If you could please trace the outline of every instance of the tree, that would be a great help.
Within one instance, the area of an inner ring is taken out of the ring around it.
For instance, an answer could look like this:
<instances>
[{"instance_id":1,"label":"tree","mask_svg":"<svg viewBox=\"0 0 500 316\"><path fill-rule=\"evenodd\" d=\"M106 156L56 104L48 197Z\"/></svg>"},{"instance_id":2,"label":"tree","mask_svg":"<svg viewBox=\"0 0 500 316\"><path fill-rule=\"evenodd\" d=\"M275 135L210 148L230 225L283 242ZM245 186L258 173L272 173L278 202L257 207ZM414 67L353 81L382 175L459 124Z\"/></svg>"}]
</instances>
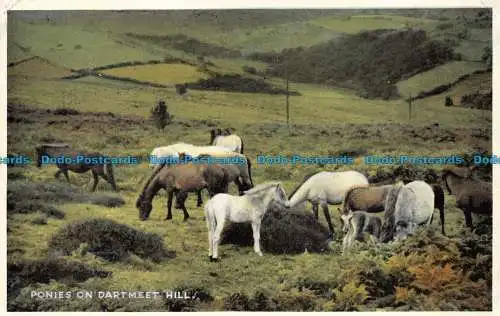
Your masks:
<instances>
[{"instance_id":1,"label":"tree","mask_svg":"<svg viewBox=\"0 0 500 316\"><path fill-rule=\"evenodd\" d=\"M151 113L151 117L156 127L162 130L164 129L166 125L170 124L172 118L170 114L167 110L167 106L165 102L161 99L156 106L152 109Z\"/></svg>"},{"instance_id":2,"label":"tree","mask_svg":"<svg viewBox=\"0 0 500 316\"><path fill-rule=\"evenodd\" d=\"M453 106L453 101L449 95L448 94L445 98L445 106Z\"/></svg>"},{"instance_id":3,"label":"tree","mask_svg":"<svg viewBox=\"0 0 500 316\"><path fill-rule=\"evenodd\" d=\"M487 66L491 68L492 66L492 50L491 46L485 46L483 50L483 54L481 58L482 61L486 63Z\"/></svg>"}]
</instances>

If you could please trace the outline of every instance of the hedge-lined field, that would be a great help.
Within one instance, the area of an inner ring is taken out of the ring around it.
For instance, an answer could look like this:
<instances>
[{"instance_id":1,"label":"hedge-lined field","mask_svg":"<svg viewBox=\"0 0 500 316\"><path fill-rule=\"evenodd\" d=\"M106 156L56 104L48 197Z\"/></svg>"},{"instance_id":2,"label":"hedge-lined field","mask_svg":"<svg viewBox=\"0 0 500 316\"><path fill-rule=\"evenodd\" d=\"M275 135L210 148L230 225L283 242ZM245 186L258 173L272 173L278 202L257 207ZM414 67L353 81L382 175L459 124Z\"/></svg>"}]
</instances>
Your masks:
<instances>
[{"instance_id":1,"label":"hedge-lined field","mask_svg":"<svg viewBox=\"0 0 500 316\"><path fill-rule=\"evenodd\" d=\"M182 64L159 64L155 65L147 65L116 68L103 71L103 73L114 76L132 78L138 80L152 82L167 85L171 85L179 83L198 81L200 79L207 79L209 76L194 66Z\"/></svg>"}]
</instances>

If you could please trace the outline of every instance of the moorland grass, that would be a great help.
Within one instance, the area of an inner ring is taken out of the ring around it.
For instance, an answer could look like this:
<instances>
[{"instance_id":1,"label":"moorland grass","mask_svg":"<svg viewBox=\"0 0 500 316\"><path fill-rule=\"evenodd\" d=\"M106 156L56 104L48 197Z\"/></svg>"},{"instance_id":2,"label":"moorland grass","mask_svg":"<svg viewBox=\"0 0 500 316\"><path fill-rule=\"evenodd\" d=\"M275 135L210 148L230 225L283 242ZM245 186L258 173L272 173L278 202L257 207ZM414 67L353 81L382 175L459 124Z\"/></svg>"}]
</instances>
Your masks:
<instances>
[{"instance_id":1,"label":"moorland grass","mask_svg":"<svg viewBox=\"0 0 500 316\"><path fill-rule=\"evenodd\" d=\"M14 214L7 219L8 230L7 249L10 263L17 260L45 260L48 256L50 239L66 225L94 218L113 221L139 231L155 234L177 256L164 262L154 263L135 255L124 261L108 262L80 247L65 257L112 273L111 277L90 279L73 285L54 280L48 284L29 284L13 299L8 299L9 310L40 311L69 310L104 311L231 310L486 310L491 309L491 241L463 231L464 219L452 196L445 195L446 231L450 239L438 235L439 221L434 221L428 232L411 239L400 248L360 246L351 256L340 256L340 240L334 242L328 254L304 253L279 255L265 252L263 257L256 256L251 246L221 245L221 264L212 264L207 258L207 230L202 209L195 206L196 200L192 195L185 201L192 217L187 221L163 221L166 199L162 193L153 202L153 209L149 221L140 221L134 203L144 182L151 171L146 164L115 167L115 176L124 205L116 208L88 203L88 199L73 201L76 188L84 188L90 176L70 174L73 183L70 193L54 177L55 167L35 168L32 164L10 175L8 188L28 188L50 201L63 195L58 207L66 213L64 219L47 218L47 225L35 225L31 222L40 213ZM233 127L244 138L246 154L253 159L259 154L331 155L346 152L385 155L448 155L474 152L480 148L491 151L491 112L443 106L444 94L415 101L412 121L408 120L408 105L401 100L385 101L361 99L350 90L329 88L318 85L290 83L290 87L303 95L290 97L291 127L285 125L285 96L223 92L195 91L186 100L175 95L175 89L160 89L96 78L84 78L68 81L32 77L29 72L25 78L9 76L8 99L17 110L22 103L30 107L25 111L8 110L8 148L11 153L32 155L34 146L41 141L63 141L80 148L118 155L146 155L155 147L182 141L195 144L207 144L211 127ZM218 43L218 29L206 24L188 29L184 27L168 28L172 22L139 12L142 19L135 23L118 19L91 19L87 16L46 25L20 25L13 37L36 54L60 65L81 68L133 60L161 59L168 52L158 47L115 43L113 34L129 31L145 34L183 33L193 37L205 35L204 41ZM177 288L196 289L208 298L199 302L110 300L35 300L30 298L30 291L102 290L163 290ZM254 163L253 179L256 184L279 178L289 193L307 173L323 170L359 170L373 176L393 175L397 166L331 165L264 166ZM150 109L162 97L176 119L162 132L155 130L147 119ZM215 66L221 73L239 71L248 61L214 59ZM78 110L77 115L58 115L45 110L63 108ZM340 222L335 207L330 207L336 231L340 231ZM96 193L86 193L94 198L110 188L102 183ZM425 170L400 176L424 176L433 172ZM269 82L283 85L283 79L267 78ZM429 166L436 174L443 166ZM470 271L471 275L461 274L460 269ZM416 252L409 259L405 252ZM456 266L447 266L443 258ZM229 192L237 194L232 185ZM112 113L100 115L88 112Z\"/></svg>"}]
</instances>

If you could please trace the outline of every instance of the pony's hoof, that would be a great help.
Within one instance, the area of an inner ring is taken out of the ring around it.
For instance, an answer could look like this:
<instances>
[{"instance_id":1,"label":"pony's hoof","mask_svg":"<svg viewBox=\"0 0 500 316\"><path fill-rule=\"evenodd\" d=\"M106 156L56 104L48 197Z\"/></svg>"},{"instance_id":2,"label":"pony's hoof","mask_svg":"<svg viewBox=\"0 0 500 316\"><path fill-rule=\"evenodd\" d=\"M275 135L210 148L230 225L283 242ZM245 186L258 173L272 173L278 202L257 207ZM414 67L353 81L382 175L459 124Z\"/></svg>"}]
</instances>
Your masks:
<instances>
[{"instance_id":1,"label":"pony's hoof","mask_svg":"<svg viewBox=\"0 0 500 316\"><path fill-rule=\"evenodd\" d=\"M168 220L172 220L172 217L165 217L164 220L167 221Z\"/></svg>"},{"instance_id":2,"label":"pony's hoof","mask_svg":"<svg viewBox=\"0 0 500 316\"><path fill-rule=\"evenodd\" d=\"M258 252L257 255L261 257L263 256L263 253L262 252Z\"/></svg>"},{"instance_id":3,"label":"pony's hoof","mask_svg":"<svg viewBox=\"0 0 500 316\"><path fill-rule=\"evenodd\" d=\"M215 257L210 256L210 262L217 262L220 260L217 258L213 258Z\"/></svg>"},{"instance_id":4,"label":"pony's hoof","mask_svg":"<svg viewBox=\"0 0 500 316\"><path fill-rule=\"evenodd\" d=\"M188 221L189 217L185 217L183 221L185 222Z\"/></svg>"}]
</instances>

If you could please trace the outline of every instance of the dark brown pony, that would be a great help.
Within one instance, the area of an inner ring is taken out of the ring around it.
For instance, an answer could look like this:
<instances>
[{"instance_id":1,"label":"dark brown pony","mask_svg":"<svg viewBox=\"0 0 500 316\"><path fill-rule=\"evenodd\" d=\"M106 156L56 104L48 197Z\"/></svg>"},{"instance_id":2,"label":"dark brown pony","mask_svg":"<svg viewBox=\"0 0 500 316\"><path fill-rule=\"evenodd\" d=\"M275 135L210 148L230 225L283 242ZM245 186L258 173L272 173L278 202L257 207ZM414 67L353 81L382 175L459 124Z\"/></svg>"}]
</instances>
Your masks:
<instances>
[{"instance_id":1,"label":"dark brown pony","mask_svg":"<svg viewBox=\"0 0 500 316\"><path fill-rule=\"evenodd\" d=\"M76 173L85 173L91 170L93 176L94 182L92 189L94 192L99 181L99 176L106 180L112 186L113 190L117 191L116 185L113 172L113 168L111 163L105 164L87 164L82 162L76 163L71 163L57 162L56 164L59 169L55 174L55 178L59 179L61 173L63 173L68 183L70 183L68 172L69 171ZM102 154L95 152L76 151L70 148L70 146L66 144L42 144L37 146L36 145L37 165L40 169L43 162L43 156L52 158L63 157L75 160L78 156L82 156L86 158L96 158L103 157Z\"/></svg>"},{"instance_id":2,"label":"dark brown pony","mask_svg":"<svg viewBox=\"0 0 500 316\"><path fill-rule=\"evenodd\" d=\"M480 181L472 177L472 171L470 168L462 167L454 167L452 168L444 168L442 174L442 180L449 194L456 196L456 205L463 211L465 219L466 226L472 229L472 213L492 216L492 183L488 182Z\"/></svg>"},{"instance_id":3,"label":"dark brown pony","mask_svg":"<svg viewBox=\"0 0 500 316\"><path fill-rule=\"evenodd\" d=\"M146 183L141 193L136 202L136 206L139 210L139 217L142 221L147 219L152 209L152 201L159 190L166 189L168 196L166 220L172 219L172 211L171 213L173 195L175 194L178 203L184 214L184 221L190 217L184 204L188 192L196 192L206 188L211 197L218 193L227 193L228 189L228 176L225 170L221 165L215 164L189 164L171 165L166 168L164 164L158 166L154 169L153 173Z\"/></svg>"},{"instance_id":4,"label":"dark brown pony","mask_svg":"<svg viewBox=\"0 0 500 316\"><path fill-rule=\"evenodd\" d=\"M241 156L244 157L246 164L221 164L221 167L224 168L227 174L229 183L232 182L237 186L240 196L244 194L245 191L250 189L254 187L253 182L251 175L251 160L245 156ZM176 202L175 209L183 209L179 201L186 201L188 193L184 192L176 195ZM196 192L197 194L197 207L200 207L203 203L203 201L201 193L204 189L201 189ZM208 154L203 154L198 156L199 159L206 157L212 157ZM179 153L179 159L183 159L184 153Z\"/></svg>"}]
</instances>

